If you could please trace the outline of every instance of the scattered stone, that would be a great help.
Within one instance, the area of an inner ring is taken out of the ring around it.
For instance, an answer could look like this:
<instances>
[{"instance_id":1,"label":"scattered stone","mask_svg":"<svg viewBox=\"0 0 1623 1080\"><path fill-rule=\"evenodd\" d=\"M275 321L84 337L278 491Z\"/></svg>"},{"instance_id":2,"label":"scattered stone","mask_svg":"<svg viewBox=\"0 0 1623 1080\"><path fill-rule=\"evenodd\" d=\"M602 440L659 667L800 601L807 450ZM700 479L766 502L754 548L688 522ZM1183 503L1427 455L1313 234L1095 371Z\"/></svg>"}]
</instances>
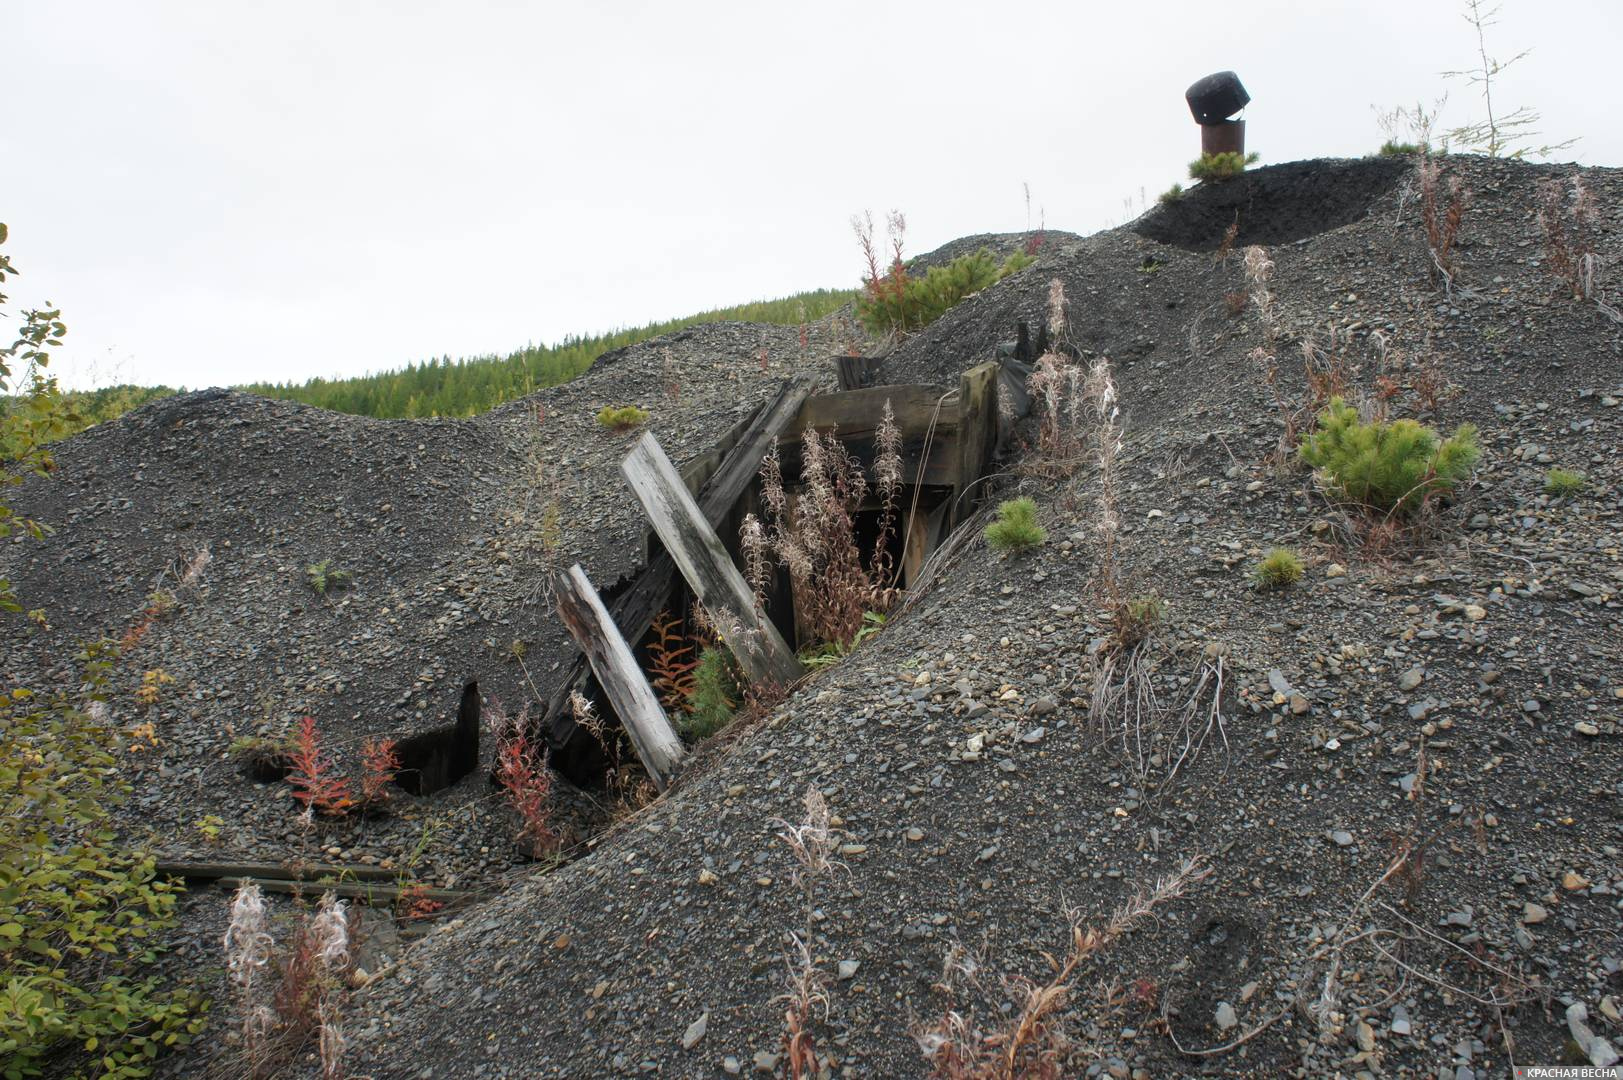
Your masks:
<instances>
[{"instance_id":1,"label":"scattered stone","mask_svg":"<svg viewBox=\"0 0 1623 1080\"><path fill-rule=\"evenodd\" d=\"M860 961L854 960L841 960L838 964L837 971L838 979L842 981L848 981L854 978L860 966Z\"/></svg>"},{"instance_id":2,"label":"scattered stone","mask_svg":"<svg viewBox=\"0 0 1623 1080\"><path fill-rule=\"evenodd\" d=\"M681 1045L684 1050L690 1050L702 1040L707 1032L708 1022L708 1012L704 1012L698 1019L688 1026L681 1039Z\"/></svg>"},{"instance_id":3,"label":"scattered stone","mask_svg":"<svg viewBox=\"0 0 1623 1080\"><path fill-rule=\"evenodd\" d=\"M1578 891L1589 887L1590 881L1582 875L1574 871L1569 870L1563 875L1562 884L1563 888L1568 891Z\"/></svg>"},{"instance_id":4,"label":"scattered stone","mask_svg":"<svg viewBox=\"0 0 1623 1080\"><path fill-rule=\"evenodd\" d=\"M1335 830L1330 835L1334 843L1341 847L1347 847L1352 845L1355 841L1353 834L1346 830Z\"/></svg>"},{"instance_id":5,"label":"scattered stone","mask_svg":"<svg viewBox=\"0 0 1623 1080\"><path fill-rule=\"evenodd\" d=\"M1523 924L1534 925L1541 923L1547 919L1549 914L1546 908L1539 904L1527 901L1524 905L1522 920Z\"/></svg>"},{"instance_id":6,"label":"scattered stone","mask_svg":"<svg viewBox=\"0 0 1623 1080\"><path fill-rule=\"evenodd\" d=\"M1394 1035L1407 1036L1412 1034L1412 1023L1406 1010L1401 1004L1393 1007L1390 1030Z\"/></svg>"},{"instance_id":7,"label":"scattered stone","mask_svg":"<svg viewBox=\"0 0 1623 1080\"><path fill-rule=\"evenodd\" d=\"M1347 571L1345 567L1338 563L1332 563L1326 568L1325 575L1325 579L1333 579L1342 577L1346 575Z\"/></svg>"},{"instance_id":8,"label":"scattered stone","mask_svg":"<svg viewBox=\"0 0 1623 1080\"><path fill-rule=\"evenodd\" d=\"M1425 670L1420 667L1414 667L1403 673L1399 679L1400 690L1407 692L1414 690L1422 683L1425 677Z\"/></svg>"},{"instance_id":9,"label":"scattered stone","mask_svg":"<svg viewBox=\"0 0 1623 1080\"><path fill-rule=\"evenodd\" d=\"M1236 1012L1232 1005L1227 1002L1220 1002L1216 1008L1215 1020L1220 1030L1227 1031L1239 1026Z\"/></svg>"},{"instance_id":10,"label":"scattered stone","mask_svg":"<svg viewBox=\"0 0 1623 1080\"><path fill-rule=\"evenodd\" d=\"M1356 1042L1360 1050L1366 1054L1372 1053L1376 1045L1376 1038L1375 1033L1371 1025L1364 1021L1359 1021L1355 1033Z\"/></svg>"}]
</instances>

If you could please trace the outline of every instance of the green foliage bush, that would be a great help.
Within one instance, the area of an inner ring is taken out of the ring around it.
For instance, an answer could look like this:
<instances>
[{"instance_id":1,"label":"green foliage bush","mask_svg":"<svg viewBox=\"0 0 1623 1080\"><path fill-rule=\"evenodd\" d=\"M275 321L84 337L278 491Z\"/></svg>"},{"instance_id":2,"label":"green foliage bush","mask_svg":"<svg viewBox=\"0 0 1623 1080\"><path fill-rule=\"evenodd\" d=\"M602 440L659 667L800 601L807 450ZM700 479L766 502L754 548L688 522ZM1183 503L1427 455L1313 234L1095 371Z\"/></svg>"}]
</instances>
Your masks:
<instances>
[{"instance_id":1,"label":"green foliage bush","mask_svg":"<svg viewBox=\"0 0 1623 1080\"><path fill-rule=\"evenodd\" d=\"M943 266L932 267L921 277L910 277L900 265L878 281L868 280L856 306L857 318L870 333L879 334L890 332L909 333L928 325L965 298L990 286L1034 262L1033 256L1017 251L999 264L990 249L983 248L971 254L960 257Z\"/></svg>"},{"instance_id":2,"label":"green foliage bush","mask_svg":"<svg viewBox=\"0 0 1623 1080\"><path fill-rule=\"evenodd\" d=\"M161 1051L185 1043L202 1028L204 1003L187 993L166 990L141 968L153 961L152 938L172 921L175 898L170 884L156 881L154 859L144 852L124 849L109 823L109 805L123 798L129 786L118 778L117 731L85 705L99 701L115 649L108 643L96 643L78 657L82 680L71 687L42 693L20 685L0 690L0 925L0 1075L10 1080L45 1072L128 1078L147 1076ZM46 537L43 525L18 517L4 500L7 489L52 469L46 443L74 421L55 382L42 372L67 329L53 309L24 311L15 342L0 352L0 536ZM9 582L0 581L0 611L8 621L22 607ZM18 271L0 255L0 284ZM0 624L0 634L17 635L19 628Z\"/></svg>"},{"instance_id":3,"label":"green foliage bush","mask_svg":"<svg viewBox=\"0 0 1623 1080\"><path fill-rule=\"evenodd\" d=\"M1174 183L1169 189L1158 196L1158 202L1164 205L1174 203L1181 199L1186 192L1180 183Z\"/></svg>"},{"instance_id":4,"label":"green foliage bush","mask_svg":"<svg viewBox=\"0 0 1623 1080\"><path fill-rule=\"evenodd\" d=\"M1462 423L1448 440L1441 440L1436 431L1411 419L1363 423L1356 409L1337 396L1319 415L1317 432L1305 439L1300 450L1303 460L1320 471L1323 480L1345 498L1377 513L1411 513L1433 495L1445 495L1472 471L1481 454L1475 426Z\"/></svg>"},{"instance_id":5,"label":"green foliage bush","mask_svg":"<svg viewBox=\"0 0 1623 1080\"><path fill-rule=\"evenodd\" d=\"M645 423L650 415L648 411L637 406L628 405L626 406L606 406L597 413L596 420L602 426L613 431L626 431Z\"/></svg>"},{"instance_id":6,"label":"green foliage bush","mask_svg":"<svg viewBox=\"0 0 1623 1080\"><path fill-rule=\"evenodd\" d=\"M694 739L707 738L726 727L743 697L743 681L735 659L730 651L722 645L704 648L694 672L694 690L689 700L687 715L677 718L683 733Z\"/></svg>"},{"instance_id":7,"label":"green foliage bush","mask_svg":"<svg viewBox=\"0 0 1623 1080\"><path fill-rule=\"evenodd\" d=\"M1235 151L1216 154L1204 154L1189 165L1189 175L1191 179L1203 181L1218 181L1230 179L1243 173L1247 167L1259 160L1260 155L1254 152L1243 156Z\"/></svg>"},{"instance_id":8,"label":"green foliage bush","mask_svg":"<svg viewBox=\"0 0 1623 1080\"><path fill-rule=\"evenodd\" d=\"M1036 503L1029 496L1001 502L998 508L998 519L987 526L983 531L988 543L994 550L1005 553L1018 553L1045 543L1047 532L1036 521Z\"/></svg>"},{"instance_id":9,"label":"green foliage bush","mask_svg":"<svg viewBox=\"0 0 1623 1080\"><path fill-rule=\"evenodd\" d=\"M319 595L325 595L329 588L340 589L348 586L352 580L352 574L348 571L334 567L331 559L325 559L317 563L309 565L306 569L308 582L313 590Z\"/></svg>"},{"instance_id":10,"label":"green foliage bush","mask_svg":"<svg viewBox=\"0 0 1623 1080\"><path fill-rule=\"evenodd\" d=\"M1251 580L1257 589L1266 590L1286 587L1297 582L1303 577L1304 568L1301 558L1290 548L1275 548L1268 551L1251 572Z\"/></svg>"},{"instance_id":11,"label":"green foliage bush","mask_svg":"<svg viewBox=\"0 0 1623 1080\"><path fill-rule=\"evenodd\" d=\"M1552 497L1569 497L1582 491L1586 484L1586 477L1581 473L1563 468L1556 467L1549 470L1545 480L1544 491Z\"/></svg>"}]
</instances>

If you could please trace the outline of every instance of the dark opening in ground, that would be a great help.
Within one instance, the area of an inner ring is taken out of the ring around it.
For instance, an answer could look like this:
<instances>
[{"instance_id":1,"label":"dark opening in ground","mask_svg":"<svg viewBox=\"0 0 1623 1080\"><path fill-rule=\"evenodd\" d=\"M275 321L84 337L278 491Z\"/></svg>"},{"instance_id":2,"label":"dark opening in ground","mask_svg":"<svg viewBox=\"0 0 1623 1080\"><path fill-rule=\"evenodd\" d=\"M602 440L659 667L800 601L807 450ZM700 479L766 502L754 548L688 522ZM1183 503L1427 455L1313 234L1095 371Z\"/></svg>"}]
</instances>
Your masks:
<instances>
[{"instance_id":1,"label":"dark opening in ground","mask_svg":"<svg viewBox=\"0 0 1623 1080\"><path fill-rule=\"evenodd\" d=\"M481 704L477 680L470 680L464 685L455 724L398 740L395 749L401 764L394 783L412 795L427 795L448 788L478 766Z\"/></svg>"},{"instance_id":2,"label":"dark opening in ground","mask_svg":"<svg viewBox=\"0 0 1623 1080\"><path fill-rule=\"evenodd\" d=\"M1133 230L1148 239L1193 251L1213 251L1222 244L1226 231L1238 220L1235 246L1289 243L1337 228L1365 217L1374 202L1395 188L1413 163L1407 158L1373 158L1357 160L1321 160L1298 162L1252 170L1228 181L1203 182L1180 198L1157 206L1134 223Z\"/></svg>"}]
</instances>

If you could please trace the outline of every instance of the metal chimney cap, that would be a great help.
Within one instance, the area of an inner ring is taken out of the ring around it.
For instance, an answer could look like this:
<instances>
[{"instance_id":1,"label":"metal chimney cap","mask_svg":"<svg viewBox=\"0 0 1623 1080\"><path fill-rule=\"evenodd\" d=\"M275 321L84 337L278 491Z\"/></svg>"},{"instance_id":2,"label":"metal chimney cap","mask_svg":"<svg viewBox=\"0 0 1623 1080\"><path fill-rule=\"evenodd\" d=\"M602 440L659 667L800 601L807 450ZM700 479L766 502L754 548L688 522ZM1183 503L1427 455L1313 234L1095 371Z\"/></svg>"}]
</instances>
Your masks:
<instances>
[{"instance_id":1,"label":"metal chimney cap","mask_svg":"<svg viewBox=\"0 0 1623 1080\"><path fill-rule=\"evenodd\" d=\"M1219 123L1243 109L1250 102L1250 96L1241 83L1236 73L1232 71L1223 71L1206 76L1188 87L1185 97L1196 122L1203 125Z\"/></svg>"}]
</instances>

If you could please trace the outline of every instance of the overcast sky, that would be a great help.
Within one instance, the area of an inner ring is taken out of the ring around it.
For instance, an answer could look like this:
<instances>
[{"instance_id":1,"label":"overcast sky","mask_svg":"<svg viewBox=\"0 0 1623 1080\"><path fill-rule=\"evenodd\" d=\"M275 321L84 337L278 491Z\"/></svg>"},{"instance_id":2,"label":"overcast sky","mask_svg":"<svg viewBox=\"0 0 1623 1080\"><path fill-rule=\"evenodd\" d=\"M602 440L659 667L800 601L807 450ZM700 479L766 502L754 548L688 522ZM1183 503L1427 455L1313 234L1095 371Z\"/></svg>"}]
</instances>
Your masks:
<instances>
[{"instance_id":1,"label":"overcast sky","mask_svg":"<svg viewBox=\"0 0 1623 1080\"><path fill-rule=\"evenodd\" d=\"M0 133L0 218L11 226L6 250L23 271L13 301L58 303L71 332L55 367L71 387L133 382L196 386L365 373L436 355L480 354L818 287L853 287L860 265L847 219L861 209L905 211L913 254L965 234L1027 228L1023 183L1050 227L1086 233L1124 220L1178 179L1199 144L1181 93L1198 76L1232 67L1252 92L1247 141L1267 162L1372 152L1383 139L1370 107L1448 96L1445 123L1478 117L1480 98L1439 72L1475 63L1475 41L1457 0L1158 0L1148 3L741 3L295 2L274 3L3 0L0 11L6 114ZM1534 49L1495 84L1498 104L1536 106L1550 138L1583 137L1564 157L1587 164L1623 165L1615 71L1623 9L1615 0L1508 0L1488 45L1499 58Z\"/></svg>"}]
</instances>

